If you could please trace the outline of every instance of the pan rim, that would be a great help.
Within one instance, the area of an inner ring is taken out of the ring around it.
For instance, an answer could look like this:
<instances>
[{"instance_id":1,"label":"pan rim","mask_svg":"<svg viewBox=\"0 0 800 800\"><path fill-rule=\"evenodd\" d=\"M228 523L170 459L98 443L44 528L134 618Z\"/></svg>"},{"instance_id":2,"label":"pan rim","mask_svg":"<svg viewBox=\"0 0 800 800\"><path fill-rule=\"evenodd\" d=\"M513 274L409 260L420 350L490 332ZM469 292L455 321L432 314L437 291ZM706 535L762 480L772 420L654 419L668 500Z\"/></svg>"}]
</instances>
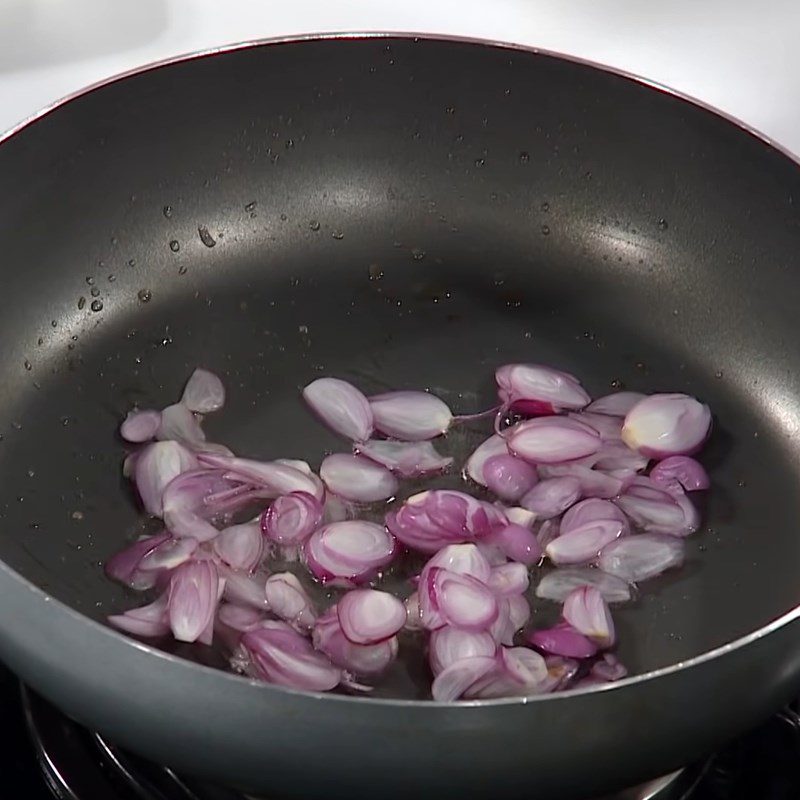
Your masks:
<instances>
[{"instance_id":1,"label":"pan rim","mask_svg":"<svg viewBox=\"0 0 800 800\"><path fill-rule=\"evenodd\" d=\"M184 53L147 63L104 78L55 100L0 134L0 146L54 111L93 92L133 77L173 65L235 52L281 44L299 44L323 41L389 39L465 44L541 56L598 70L688 103L733 125L800 167L800 156L737 117L686 93L628 71L580 57L538 47L475 37L443 34L383 31L343 31L298 34L254 39ZM445 703L440 701L391 698L374 698L297 690L267 683L200 664L165 652L144 642L131 638L89 617L46 592L0 560L0 583L14 582L20 590L32 593L31 600L46 606L50 617L57 613L73 619L99 636L108 637L136 650L161 659L176 668L187 669L241 686L248 685L259 691L277 692L311 700L410 709L447 709L451 713L461 709L505 707L547 702L554 703L585 695L586 689L573 689L559 693ZM593 693L619 691L698 667L746 647L798 620L800 609L798 605L756 630L688 659L591 689Z\"/></svg>"}]
</instances>

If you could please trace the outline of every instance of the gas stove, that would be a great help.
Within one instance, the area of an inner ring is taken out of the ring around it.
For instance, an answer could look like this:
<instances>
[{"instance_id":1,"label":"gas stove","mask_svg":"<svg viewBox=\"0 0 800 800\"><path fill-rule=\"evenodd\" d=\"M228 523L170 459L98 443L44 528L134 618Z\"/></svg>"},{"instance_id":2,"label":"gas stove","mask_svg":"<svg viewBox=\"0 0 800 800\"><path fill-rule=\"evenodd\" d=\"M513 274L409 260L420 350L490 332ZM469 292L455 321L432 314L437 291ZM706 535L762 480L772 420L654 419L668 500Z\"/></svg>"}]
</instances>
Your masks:
<instances>
[{"instance_id":1,"label":"gas stove","mask_svg":"<svg viewBox=\"0 0 800 800\"><path fill-rule=\"evenodd\" d=\"M189 778L124 752L97 734L86 730L68 719L50 704L22 685L12 674L0 667L0 770L8 796L31 800L140 800L255 800L235 791ZM800 707L794 705L781 711L760 727L735 741L706 761L652 782L600 800L797 800L800 794Z\"/></svg>"}]
</instances>

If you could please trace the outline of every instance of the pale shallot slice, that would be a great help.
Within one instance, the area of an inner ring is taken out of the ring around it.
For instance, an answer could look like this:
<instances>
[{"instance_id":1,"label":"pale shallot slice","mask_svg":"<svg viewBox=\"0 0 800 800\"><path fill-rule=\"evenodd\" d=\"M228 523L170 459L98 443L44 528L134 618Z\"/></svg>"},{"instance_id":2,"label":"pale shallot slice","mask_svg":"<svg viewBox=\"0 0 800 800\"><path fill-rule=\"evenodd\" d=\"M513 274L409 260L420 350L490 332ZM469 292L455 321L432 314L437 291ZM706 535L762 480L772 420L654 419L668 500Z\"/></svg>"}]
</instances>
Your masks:
<instances>
[{"instance_id":1,"label":"pale shallot slice","mask_svg":"<svg viewBox=\"0 0 800 800\"><path fill-rule=\"evenodd\" d=\"M492 571L490 565L476 545L467 543L468 544L449 545L438 551L426 564L426 569L437 567L463 575L468 575L484 583L489 581Z\"/></svg>"},{"instance_id":2,"label":"pale shallot slice","mask_svg":"<svg viewBox=\"0 0 800 800\"><path fill-rule=\"evenodd\" d=\"M342 380L334 378L320 378L305 387L303 391L303 397L314 412L332 431L354 442L364 442L368 440L373 430L373 414L368 400L360 391L350 384Z\"/></svg>"},{"instance_id":3,"label":"pale shallot slice","mask_svg":"<svg viewBox=\"0 0 800 800\"><path fill-rule=\"evenodd\" d=\"M534 487L538 480L536 469L525 461L508 453L490 457L484 464L482 472L484 485L500 498L507 501L517 501Z\"/></svg>"},{"instance_id":4,"label":"pale shallot slice","mask_svg":"<svg viewBox=\"0 0 800 800\"><path fill-rule=\"evenodd\" d=\"M530 528L519 524L511 523L483 537L480 542L481 547L495 548L501 552L504 557L528 566L532 566L541 560L543 553L542 547L537 537Z\"/></svg>"},{"instance_id":5,"label":"pale shallot slice","mask_svg":"<svg viewBox=\"0 0 800 800\"><path fill-rule=\"evenodd\" d=\"M310 641L283 622L264 621L258 628L243 634L241 642L250 658L255 674L268 682L287 687L312 691L328 691L338 685L342 677L341 670L333 665L327 657L313 648Z\"/></svg>"},{"instance_id":6,"label":"pale shallot slice","mask_svg":"<svg viewBox=\"0 0 800 800\"><path fill-rule=\"evenodd\" d=\"M483 471L485 465L488 460L496 456L509 455L506 439L502 436L496 434L491 436L477 447L469 457L466 462L464 472L472 480L480 485L487 486Z\"/></svg>"},{"instance_id":7,"label":"pale shallot slice","mask_svg":"<svg viewBox=\"0 0 800 800\"><path fill-rule=\"evenodd\" d=\"M399 648L398 640L395 636L373 645L361 645L353 643L345 636L340 624L336 606L334 606L318 619L314 627L312 637L315 648L329 657L333 663L353 674L363 676L373 676L385 671L397 656Z\"/></svg>"},{"instance_id":8,"label":"pale shallot slice","mask_svg":"<svg viewBox=\"0 0 800 800\"><path fill-rule=\"evenodd\" d=\"M156 435L161 423L161 412L156 410L135 410L129 412L120 427L120 434L124 440L134 443L142 443L152 440Z\"/></svg>"},{"instance_id":9,"label":"pale shallot slice","mask_svg":"<svg viewBox=\"0 0 800 800\"><path fill-rule=\"evenodd\" d=\"M261 529L265 537L279 545L288 546L300 546L316 530L322 520L323 508L319 500L309 493L300 491L291 493L277 498L262 514L260 518Z\"/></svg>"},{"instance_id":10,"label":"pale shallot slice","mask_svg":"<svg viewBox=\"0 0 800 800\"><path fill-rule=\"evenodd\" d=\"M521 400L536 401L542 404L544 413L560 410L574 410L584 407L590 402L590 398L576 378L569 374L546 366L531 364L510 364L499 367L495 373L501 401L511 404Z\"/></svg>"},{"instance_id":11,"label":"pale shallot slice","mask_svg":"<svg viewBox=\"0 0 800 800\"><path fill-rule=\"evenodd\" d=\"M561 565L574 565L587 563L595 559L606 546L622 535L624 528L623 524L613 520L601 520L574 529L557 537L546 546L545 553L554 564Z\"/></svg>"},{"instance_id":12,"label":"pale shallot slice","mask_svg":"<svg viewBox=\"0 0 800 800\"><path fill-rule=\"evenodd\" d=\"M265 584L265 596L270 609L274 614L294 627L303 630L311 629L314 625L317 616L311 599L295 575L289 572L274 574L268 577Z\"/></svg>"},{"instance_id":13,"label":"pale shallot slice","mask_svg":"<svg viewBox=\"0 0 800 800\"><path fill-rule=\"evenodd\" d=\"M555 416L549 416L528 420L516 426L507 437L508 449L513 455L533 463L551 464L578 459L595 454L601 448L601 439L596 430L574 419Z\"/></svg>"},{"instance_id":14,"label":"pale shallot slice","mask_svg":"<svg viewBox=\"0 0 800 800\"><path fill-rule=\"evenodd\" d=\"M193 642L199 639L203 633L213 622L220 593L219 575L213 562L209 560L188 562L178 567L172 575L169 588L168 612L169 624L175 639L179 641Z\"/></svg>"},{"instance_id":15,"label":"pale shallot slice","mask_svg":"<svg viewBox=\"0 0 800 800\"><path fill-rule=\"evenodd\" d=\"M142 607L129 610L121 614L108 616L108 620L113 626L130 634L147 638L164 636L171 630L167 615L168 605L168 596L166 592L153 602Z\"/></svg>"},{"instance_id":16,"label":"pale shallot slice","mask_svg":"<svg viewBox=\"0 0 800 800\"><path fill-rule=\"evenodd\" d=\"M431 442L404 442L372 439L354 446L356 452L383 466L401 477L406 478L418 477L446 470L453 462L453 458L442 456L437 452Z\"/></svg>"},{"instance_id":17,"label":"pale shallot slice","mask_svg":"<svg viewBox=\"0 0 800 800\"><path fill-rule=\"evenodd\" d=\"M661 459L671 455L692 455L701 447L708 437L711 426L711 414L708 406L685 394L675 393L671 394L653 394L640 401L626 415L621 438L630 447L652 458Z\"/></svg>"},{"instance_id":18,"label":"pale shallot slice","mask_svg":"<svg viewBox=\"0 0 800 800\"><path fill-rule=\"evenodd\" d=\"M196 413L203 414L211 413L222 408L225 402L225 388L219 377L213 373L201 368L196 368L188 380L183 391L181 402L190 410Z\"/></svg>"},{"instance_id":19,"label":"pale shallot slice","mask_svg":"<svg viewBox=\"0 0 800 800\"><path fill-rule=\"evenodd\" d=\"M194 455L179 443L172 441L162 441L147 445L138 455L134 469L134 481L144 507L147 512L155 516L163 516L163 504L162 495L168 484L181 473L197 469L198 463Z\"/></svg>"},{"instance_id":20,"label":"pale shallot slice","mask_svg":"<svg viewBox=\"0 0 800 800\"><path fill-rule=\"evenodd\" d=\"M597 589L607 602L628 602L631 598L631 589L627 581L596 568L590 567L578 567L574 568L562 568L551 571L540 580L536 589L536 597L563 603L572 591L583 586L591 586Z\"/></svg>"},{"instance_id":21,"label":"pale shallot slice","mask_svg":"<svg viewBox=\"0 0 800 800\"><path fill-rule=\"evenodd\" d=\"M603 649L613 646L616 638L615 629L609 608L598 589L590 586L584 586L574 590L565 600L562 613L565 620L575 629L595 642Z\"/></svg>"},{"instance_id":22,"label":"pale shallot slice","mask_svg":"<svg viewBox=\"0 0 800 800\"><path fill-rule=\"evenodd\" d=\"M320 467L320 476L327 489L346 500L354 502L368 503L387 500L397 493L399 486L398 481L389 470L362 456L347 454L333 454L324 459Z\"/></svg>"},{"instance_id":23,"label":"pale shallot slice","mask_svg":"<svg viewBox=\"0 0 800 800\"><path fill-rule=\"evenodd\" d=\"M372 589L358 589L347 592L337 603L337 613L342 630L350 642L362 645L376 644L392 637L402 629L406 620L406 609L401 601L389 593Z\"/></svg>"},{"instance_id":24,"label":"pale shallot slice","mask_svg":"<svg viewBox=\"0 0 800 800\"><path fill-rule=\"evenodd\" d=\"M439 398L426 392L418 391L396 391L370 397L369 401L375 428L387 436L405 441L418 441L429 440L445 433L451 424L453 416L447 404Z\"/></svg>"},{"instance_id":25,"label":"pale shallot slice","mask_svg":"<svg viewBox=\"0 0 800 800\"><path fill-rule=\"evenodd\" d=\"M479 657L493 657L497 650L497 645L491 635L486 632L473 633L447 626L432 632L429 643L429 660L432 672L436 676L455 663L466 658Z\"/></svg>"},{"instance_id":26,"label":"pale shallot slice","mask_svg":"<svg viewBox=\"0 0 800 800\"><path fill-rule=\"evenodd\" d=\"M657 463L650 472L649 479L657 486L672 494L681 494L685 491L695 491L708 489L711 484L707 473L701 464L691 457L685 456L671 456Z\"/></svg>"},{"instance_id":27,"label":"pale shallot slice","mask_svg":"<svg viewBox=\"0 0 800 800\"><path fill-rule=\"evenodd\" d=\"M578 501L581 495L581 482L573 476L562 476L549 478L541 481L520 499L520 503L523 507L535 513L538 519L543 520L558 516Z\"/></svg>"},{"instance_id":28,"label":"pale shallot slice","mask_svg":"<svg viewBox=\"0 0 800 800\"><path fill-rule=\"evenodd\" d=\"M586 407L586 410L593 413L602 414L618 417L625 417L632 408L647 396L639 392L621 391L604 396L595 400Z\"/></svg>"},{"instance_id":29,"label":"pale shallot slice","mask_svg":"<svg viewBox=\"0 0 800 800\"><path fill-rule=\"evenodd\" d=\"M620 539L606 546L601 553L597 565L604 571L632 583L639 582L656 576L671 568L679 566L683 563L685 549L683 541L679 538L661 534L641 534Z\"/></svg>"},{"instance_id":30,"label":"pale shallot slice","mask_svg":"<svg viewBox=\"0 0 800 800\"><path fill-rule=\"evenodd\" d=\"M370 579L380 568L389 564L396 553L396 543L394 538L385 528L374 523L360 520L347 520L326 525L316 530L304 544L304 555L307 566L318 580L325 582L334 581L339 585L349 586Z\"/></svg>"},{"instance_id":31,"label":"pale shallot slice","mask_svg":"<svg viewBox=\"0 0 800 800\"><path fill-rule=\"evenodd\" d=\"M263 539L259 524L257 521L227 527L220 532L213 542L214 552L227 564L234 569L250 572L256 568L260 562L263 550Z\"/></svg>"}]
</instances>

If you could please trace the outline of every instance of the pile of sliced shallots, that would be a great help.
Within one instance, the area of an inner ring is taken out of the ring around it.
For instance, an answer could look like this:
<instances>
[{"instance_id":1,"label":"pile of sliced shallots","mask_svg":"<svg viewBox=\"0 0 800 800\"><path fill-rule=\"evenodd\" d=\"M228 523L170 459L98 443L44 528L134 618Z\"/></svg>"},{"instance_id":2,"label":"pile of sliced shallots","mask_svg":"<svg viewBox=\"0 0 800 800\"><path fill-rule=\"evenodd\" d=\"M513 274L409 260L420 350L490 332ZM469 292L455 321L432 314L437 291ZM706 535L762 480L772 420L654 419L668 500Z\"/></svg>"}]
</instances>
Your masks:
<instances>
[{"instance_id":1,"label":"pile of sliced shallots","mask_svg":"<svg viewBox=\"0 0 800 800\"><path fill-rule=\"evenodd\" d=\"M685 493L709 487L705 469L691 457L706 441L712 424L709 408L688 395L620 392L593 401L573 376L544 366L512 363L496 370L500 405L488 413L455 418L443 400L423 391L399 391L368 397L342 379L322 378L305 387L303 397L322 422L352 444L352 451L326 456L316 474L305 461L282 459L266 462L236 457L227 447L206 441L201 418L223 407L225 394L220 378L200 368L193 373L179 402L160 410L132 410L120 428L124 440L141 445L125 458L124 472L134 483L146 513L163 521L163 531L140 539L107 562L107 575L137 590L155 590L152 603L109 618L113 625L139 637L163 637L209 645L217 636L237 670L274 684L301 689L365 691L397 657L402 629L426 632L433 698L442 701L536 694L618 680L627 672L614 655L615 631L608 604L629 601L632 586L683 563L684 537L698 529L698 513ZM435 487L402 500L401 479L435 476L452 468L452 459L439 454L430 440L446 436L451 426L494 416L495 433L476 448L464 465L463 480L481 495ZM528 630L530 567L550 565L534 590L538 599L562 603L561 620L552 628ZM408 581L404 599L375 587L402 551L422 554L429 560ZM317 608L294 572L271 572L269 565L289 560L305 567L316 582L341 590L330 608ZM384 525L372 521L389 500Z\"/></svg>"}]
</instances>

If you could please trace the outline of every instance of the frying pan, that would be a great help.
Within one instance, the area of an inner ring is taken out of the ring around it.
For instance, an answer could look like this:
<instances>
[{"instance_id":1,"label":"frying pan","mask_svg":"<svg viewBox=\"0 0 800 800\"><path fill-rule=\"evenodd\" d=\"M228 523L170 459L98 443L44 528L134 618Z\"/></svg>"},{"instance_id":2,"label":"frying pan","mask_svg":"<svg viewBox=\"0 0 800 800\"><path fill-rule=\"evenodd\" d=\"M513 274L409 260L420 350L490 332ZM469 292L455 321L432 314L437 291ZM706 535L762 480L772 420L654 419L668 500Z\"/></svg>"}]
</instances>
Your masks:
<instances>
[{"instance_id":1,"label":"frying pan","mask_svg":"<svg viewBox=\"0 0 800 800\"><path fill-rule=\"evenodd\" d=\"M0 241L2 248L0 507L0 654L12 669L74 718L151 760L269 797L368 796L577 798L591 796L670 771L697 758L772 712L797 688L800 671L800 508L800 348L798 339L800 174L795 163L764 140L707 109L631 78L536 51L464 41L398 36L361 36L249 45L142 70L73 97L8 136L0 147ZM310 694L261 685L217 669L212 652L200 664L121 636L102 624L107 614L139 602L105 579L100 564L137 531L139 515L121 480L117 423L131 404L165 405L198 363L223 375L230 405L209 423L209 436L248 456L318 458L341 445L313 422L298 398L298 388L323 373L354 380L367 392L387 386L429 387L465 413L491 404L493 367L516 359L549 363L580 375L594 396L615 387L690 392L712 405L717 423L704 457L713 479L703 530L690 540L687 567L646 584L635 603L617 612L622 655L633 677L593 692L444 705L427 702L413 663L375 699Z\"/></svg>"}]
</instances>

